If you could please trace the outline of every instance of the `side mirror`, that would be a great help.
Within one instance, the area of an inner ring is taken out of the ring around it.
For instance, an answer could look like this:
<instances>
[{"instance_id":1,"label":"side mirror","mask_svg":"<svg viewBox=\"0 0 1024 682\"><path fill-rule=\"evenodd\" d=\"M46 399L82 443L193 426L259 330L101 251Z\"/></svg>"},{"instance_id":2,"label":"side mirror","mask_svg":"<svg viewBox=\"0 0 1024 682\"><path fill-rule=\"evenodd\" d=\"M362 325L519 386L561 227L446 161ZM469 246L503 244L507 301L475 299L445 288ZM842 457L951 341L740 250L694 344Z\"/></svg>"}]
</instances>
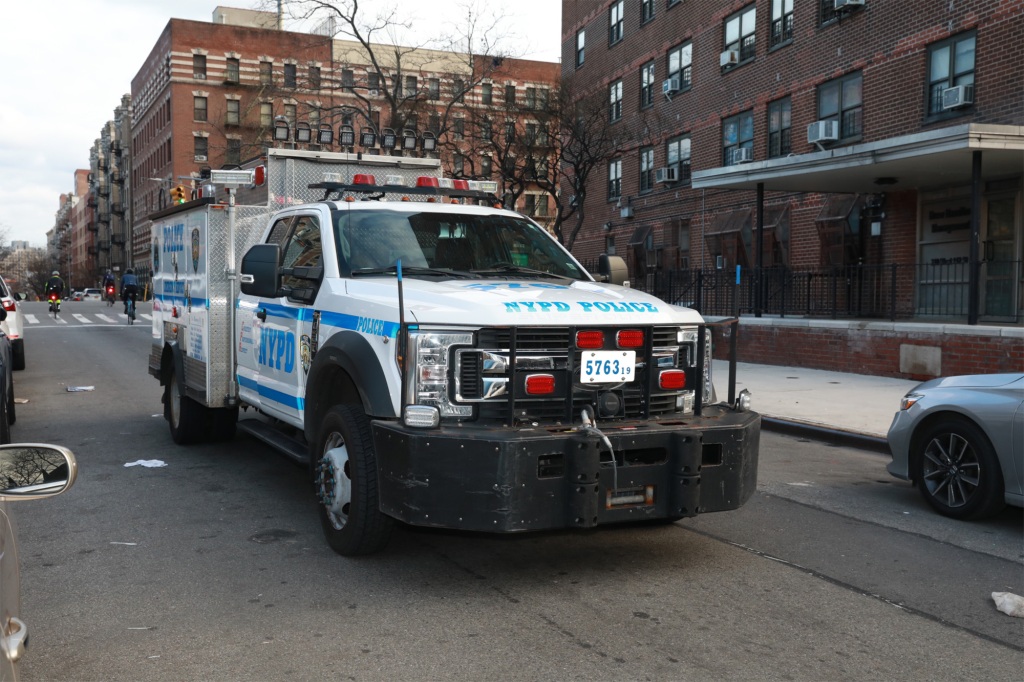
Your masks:
<instances>
[{"instance_id":1,"label":"side mirror","mask_svg":"<svg viewBox=\"0 0 1024 682\"><path fill-rule=\"evenodd\" d=\"M625 262L621 257L604 254L599 255L599 273L602 281L617 285L622 285L626 280L628 276L628 270Z\"/></svg>"},{"instance_id":2,"label":"side mirror","mask_svg":"<svg viewBox=\"0 0 1024 682\"><path fill-rule=\"evenodd\" d=\"M241 266L241 290L243 294L265 298L273 298L279 296L280 284L279 266L280 260L280 247L276 244L259 244L250 248L243 258Z\"/></svg>"},{"instance_id":3,"label":"side mirror","mask_svg":"<svg viewBox=\"0 0 1024 682\"><path fill-rule=\"evenodd\" d=\"M71 487L77 477L77 462L72 452L64 447L44 444L23 443L0 446L0 498L7 501L51 497L62 493Z\"/></svg>"}]
</instances>

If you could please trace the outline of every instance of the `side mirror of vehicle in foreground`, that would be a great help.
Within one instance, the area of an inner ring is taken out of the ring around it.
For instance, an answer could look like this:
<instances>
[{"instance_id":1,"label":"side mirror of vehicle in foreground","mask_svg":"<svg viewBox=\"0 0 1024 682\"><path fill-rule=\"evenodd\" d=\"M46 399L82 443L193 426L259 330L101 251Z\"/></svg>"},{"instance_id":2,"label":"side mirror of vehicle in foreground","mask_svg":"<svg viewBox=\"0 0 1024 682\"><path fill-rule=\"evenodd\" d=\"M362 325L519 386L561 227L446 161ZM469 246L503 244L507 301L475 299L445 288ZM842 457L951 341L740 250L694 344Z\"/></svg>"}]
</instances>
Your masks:
<instances>
[{"instance_id":1,"label":"side mirror of vehicle in foreground","mask_svg":"<svg viewBox=\"0 0 1024 682\"><path fill-rule=\"evenodd\" d=\"M241 290L243 294L265 298L277 298L280 287L280 275L279 271L280 257L280 247L276 244L257 244L250 248L243 258L241 266Z\"/></svg>"},{"instance_id":2,"label":"side mirror of vehicle in foreground","mask_svg":"<svg viewBox=\"0 0 1024 682\"><path fill-rule=\"evenodd\" d=\"M628 270L625 262L621 257L605 254L601 254L599 258L599 265L598 265L600 280L606 282L617 285L622 285L628 277Z\"/></svg>"},{"instance_id":3,"label":"side mirror of vehicle in foreground","mask_svg":"<svg viewBox=\"0 0 1024 682\"><path fill-rule=\"evenodd\" d=\"M77 462L72 452L65 448L53 445L29 443L0 445L0 498L6 501L51 497L62 493L71 487L77 477Z\"/></svg>"}]
</instances>

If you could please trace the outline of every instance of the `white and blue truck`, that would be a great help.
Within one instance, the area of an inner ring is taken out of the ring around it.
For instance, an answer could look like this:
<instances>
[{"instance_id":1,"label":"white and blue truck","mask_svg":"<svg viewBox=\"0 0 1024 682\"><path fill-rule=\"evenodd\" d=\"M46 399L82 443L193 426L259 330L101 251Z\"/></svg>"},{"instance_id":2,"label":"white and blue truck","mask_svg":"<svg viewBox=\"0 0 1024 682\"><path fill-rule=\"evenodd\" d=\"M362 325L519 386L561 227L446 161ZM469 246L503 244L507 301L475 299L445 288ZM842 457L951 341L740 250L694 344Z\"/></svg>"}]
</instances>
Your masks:
<instances>
[{"instance_id":1,"label":"white and blue truck","mask_svg":"<svg viewBox=\"0 0 1024 682\"><path fill-rule=\"evenodd\" d=\"M342 556L371 553L384 547L395 523L501 533L670 520L741 507L756 487L760 423L745 391L736 396L733 370L727 400L718 400L711 381L711 329L698 314L621 285L626 266L616 257L602 257L602 274L595 278L538 223L498 205L486 183L444 179L438 160L270 149L257 168L212 172L203 198L152 215L154 309L149 372L160 381L171 435L180 444L231 439L241 429L308 467L327 543Z\"/></svg>"}]
</instances>

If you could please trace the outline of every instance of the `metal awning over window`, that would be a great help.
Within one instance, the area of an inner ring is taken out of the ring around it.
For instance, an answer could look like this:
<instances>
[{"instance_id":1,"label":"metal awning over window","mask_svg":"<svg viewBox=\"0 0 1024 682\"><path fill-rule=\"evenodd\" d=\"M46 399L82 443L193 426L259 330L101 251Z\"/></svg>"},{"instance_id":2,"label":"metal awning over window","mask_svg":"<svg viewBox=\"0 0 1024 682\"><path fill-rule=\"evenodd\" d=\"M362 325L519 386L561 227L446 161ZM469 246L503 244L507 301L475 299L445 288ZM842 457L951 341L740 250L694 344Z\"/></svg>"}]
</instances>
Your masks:
<instances>
[{"instance_id":1,"label":"metal awning over window","mask_svg":"<svg viewBox=\"0 0 1024 682\"><path fill-rule=\"evenodd\" d=\"M742 208L724 212L716 215L706 233L708 235L721 235L739 232L745 228L749 229L752 213L752 209L748 208Z\"/></svg>"},{"instance_id":2,"label":"metal awning over window","mask_svg":"<svg viewBox=\"0 0 1024 682\"><path fill-rule=\"evenodd\" d=\"M839 266L856 261L858 249L857 238L860 220L861 196L856 194L834 194L827 197L826 201L815 220L824 265Z\"/></svg>"},{"instance_id":3,"label":"metal awning over window","mask_svg":"<svg viewBox=\"0 0 1024 682\"><path fill-rule=\"evenodd\" d=\"M830 194L815 220L821 222L847 220L854 208L858 206L860 200L860 196L856 194Z\"/></svg>"},{"instance_id":4,"label":"metal awning over window","mask_svg":"<svg viewBox=\"0 0 1024 682\"><path fill-rule=\"evenodd\" d=\"M653 225L647 224L649 225L642 225L637 227L634 231L628 242L628 245L633 246L639 245L642 246L646 245L647 239L652 230Z\"/></svg>"}]
</instances>

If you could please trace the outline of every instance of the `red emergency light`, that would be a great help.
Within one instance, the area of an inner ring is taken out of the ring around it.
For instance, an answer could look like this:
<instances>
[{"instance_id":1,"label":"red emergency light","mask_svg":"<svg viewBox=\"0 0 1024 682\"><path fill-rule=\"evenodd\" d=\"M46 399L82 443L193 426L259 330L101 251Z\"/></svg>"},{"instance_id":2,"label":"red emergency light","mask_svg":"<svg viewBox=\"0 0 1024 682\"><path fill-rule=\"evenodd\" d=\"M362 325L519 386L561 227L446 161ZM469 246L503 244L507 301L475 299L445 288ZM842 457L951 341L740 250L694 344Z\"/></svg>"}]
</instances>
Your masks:
<instances>
[{"instance_id":1,"label":"red emergency light","mask_svg":"<svg viewBox=\"0 0 1024 682\"><path fill-rule=\"evenodd\" d=\"M353 185L376 185L376 180L374 175L370 174L355 174L353 178Z\"/></svg>"},{"instance_id":2,"label":"red emergency light","mask_svg":"<svg viewBox=\"0 0 1024 682\"><path fill-rule=\"evenodd\" d=\"M435 177L421 176L417 178L416 183L416 187L439 187L439 180Z\"/></svg>"},{"instance_id":3,"label":"red emergency light","mask_svg":"<svg viewBox=\"0 0 1024 682\"><path fill-rule=\"evenodd\" d=\"M576 347L584 349L598 349L604 347L604 333L599 330L588 330L586 331L578 331L576 334Z\"/></svg>"},{"instance_id":4,"label":"red emergency light","mask_svg":"<svg viewBox=\"0 0 1024 682\"><path fill-rule=\"evenodd\" d=\"M547 374L534 374L526 377L525 384L525 391L527 395L548 395L554 392L555 386L555 380L553 375Z\"/></svg>"}]
</instances>

